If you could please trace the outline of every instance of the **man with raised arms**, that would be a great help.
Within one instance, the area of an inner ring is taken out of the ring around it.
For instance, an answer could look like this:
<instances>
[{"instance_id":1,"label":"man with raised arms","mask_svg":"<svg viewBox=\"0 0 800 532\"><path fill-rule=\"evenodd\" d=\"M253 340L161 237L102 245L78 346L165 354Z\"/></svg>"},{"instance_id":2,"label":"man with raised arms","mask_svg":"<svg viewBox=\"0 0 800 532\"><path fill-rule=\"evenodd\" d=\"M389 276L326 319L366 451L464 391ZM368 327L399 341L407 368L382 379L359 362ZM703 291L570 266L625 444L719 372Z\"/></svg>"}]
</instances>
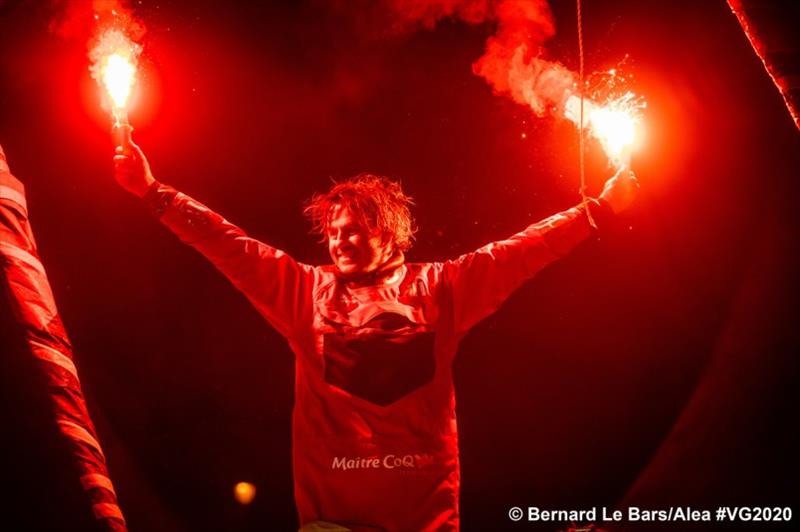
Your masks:
<instances>
[{"instance_id":1,"label":"man with raised arms","mask_svg":"<svg viewBox=\"0 0 800 532\"><path fill-rule=\"evenodd\" d=\"M247 236L243 231L197 201L154 179L144 154L137 145L116 148L115 176L122 188L142 198L157 218L183 241L201 252L248 298L262 316L286 338L295 356L295 404L292 429L294 492L302 530L403 531L458 531L459 466L452 364L461 338L472 326L497 309L514 290L548 264L567 253L593 233L586 211L599 225L631 204L639 187L630 171L621 172L607 181L600 198L558 213L508 238L445 262L406 263L405 254L412 244L415 227L409 208L411 201L398 183L386 178L365 173L332 186L327 192L314 195L304 210L327 245L332 263L316 267L298 262L284 252Z\"/></svg>"}]
</instances>

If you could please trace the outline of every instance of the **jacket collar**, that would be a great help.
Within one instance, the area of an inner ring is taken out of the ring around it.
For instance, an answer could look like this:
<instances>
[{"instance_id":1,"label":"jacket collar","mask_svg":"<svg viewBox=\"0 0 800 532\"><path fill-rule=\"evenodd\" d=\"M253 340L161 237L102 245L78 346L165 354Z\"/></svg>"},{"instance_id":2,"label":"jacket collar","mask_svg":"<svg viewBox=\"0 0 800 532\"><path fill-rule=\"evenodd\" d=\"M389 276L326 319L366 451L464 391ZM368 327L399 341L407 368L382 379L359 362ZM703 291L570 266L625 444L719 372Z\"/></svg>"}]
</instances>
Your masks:
<instances>
[{"instance_id":1,"label":"jacket collar","mask_svg":"<svg viewBox=\"0 0 800 532\"><path fill-rule=\"evenodd\" d=\"M367 286L380 285L384 283L394 275L404 264L404 253L399 250L395 250L395 252L383 263L374 270L366 273L348 274L342 274L337 268L336 272L337 277L351 288Z\"/></svg>"}]
</instances>

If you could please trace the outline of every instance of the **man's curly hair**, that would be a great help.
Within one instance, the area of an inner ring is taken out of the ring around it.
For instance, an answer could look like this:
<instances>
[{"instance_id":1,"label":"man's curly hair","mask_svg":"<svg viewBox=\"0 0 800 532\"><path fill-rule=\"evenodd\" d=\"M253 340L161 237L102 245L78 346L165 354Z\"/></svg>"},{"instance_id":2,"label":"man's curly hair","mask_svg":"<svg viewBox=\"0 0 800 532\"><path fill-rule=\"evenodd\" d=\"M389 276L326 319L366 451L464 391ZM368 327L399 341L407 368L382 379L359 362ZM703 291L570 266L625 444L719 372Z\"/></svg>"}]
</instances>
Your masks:
<instances>
[{"instance_id":1,"label":"man's curly hair","mask_svg":"<svg viewBox=\"0 0 800 532\"><path fill-rule=\"evenodd\" d=\"M345 181L336 183L325 194L316 193L307 201L303 211L312 223L312 232L321 235L323 243L325 241L332 208L336 206L345 207L351 211L361 226L371 233L376 232L385 235L391 235L397 248L402 251L407 251L412 245L416 228L410 210L414 200L404 193L400 184L386 177L365 173L361 173Z\"/></svg>"}]
</instances>

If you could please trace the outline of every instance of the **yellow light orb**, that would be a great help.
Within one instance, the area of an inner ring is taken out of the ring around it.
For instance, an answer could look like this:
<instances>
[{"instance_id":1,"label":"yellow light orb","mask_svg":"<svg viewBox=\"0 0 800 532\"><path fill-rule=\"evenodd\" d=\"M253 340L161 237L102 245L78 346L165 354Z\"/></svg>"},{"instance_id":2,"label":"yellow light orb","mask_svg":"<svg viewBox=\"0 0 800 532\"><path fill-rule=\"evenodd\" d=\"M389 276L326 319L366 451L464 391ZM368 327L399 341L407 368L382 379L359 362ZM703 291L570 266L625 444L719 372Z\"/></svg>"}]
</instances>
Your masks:
<instances>
[{"instance_id":1,"label":"yellow light orb","mask_svg":"<svg viewBox=\"0 0 800 532\"><path fill-rule=\"evenodd\" d=\"M247 482L238 482L234 487L234 497L241 505L247 505L251 503L255 497L256 493L256 487L254 484Z\"/></svg>"}]
</instances>

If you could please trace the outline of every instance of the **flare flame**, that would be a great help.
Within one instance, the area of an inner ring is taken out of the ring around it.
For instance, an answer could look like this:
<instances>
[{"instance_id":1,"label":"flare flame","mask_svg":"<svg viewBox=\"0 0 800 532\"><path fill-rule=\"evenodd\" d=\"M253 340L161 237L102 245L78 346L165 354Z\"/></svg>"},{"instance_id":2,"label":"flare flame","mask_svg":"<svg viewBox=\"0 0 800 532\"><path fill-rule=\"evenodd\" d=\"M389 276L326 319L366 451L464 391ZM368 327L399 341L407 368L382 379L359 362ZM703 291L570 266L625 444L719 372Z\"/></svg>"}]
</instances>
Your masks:
<instances>
[{"instance_id":1,"label":"flare flame","mask_svg":"<svg viewBox=\"0 0 800 532\"><path fill-rule=\"evenodd\" d=\"M120 29L109 29L103 33L90 53L90 58L93 63L90 69L92 76L104 89L110 101L113 113L118 122L125 117L131 93L135 83L136 77L138 57L141 52L141 46L132 41Z\"/></svg>"},{"instance_id":2,"label":"flare flame","mask_svg":"<svg viewBox=\"0 0 800 532\"><path fill-rule=\"evenodd\" d=\"M623 96L607 100L604 104L600 104L588 99L584 99L583 124L589 135L595 138L601 145L610 162L618 168L628 165L631 152L635 147L641 136L641 124L642 118L641 111L646 105L643 99L627 91ZM573 94L568 96L564 108L564 116L579 127L581 122L580 97Z\"/></svg>"}]
</instances>

